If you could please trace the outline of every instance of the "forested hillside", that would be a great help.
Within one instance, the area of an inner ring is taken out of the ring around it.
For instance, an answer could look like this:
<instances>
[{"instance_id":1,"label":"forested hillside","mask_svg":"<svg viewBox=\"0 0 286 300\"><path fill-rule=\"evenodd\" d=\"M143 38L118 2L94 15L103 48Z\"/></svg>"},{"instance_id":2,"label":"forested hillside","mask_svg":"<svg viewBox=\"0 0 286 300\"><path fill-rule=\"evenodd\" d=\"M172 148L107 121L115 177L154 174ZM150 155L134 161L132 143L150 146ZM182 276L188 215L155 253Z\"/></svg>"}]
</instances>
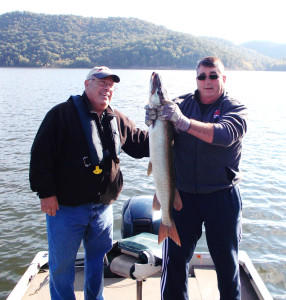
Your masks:
<instances>
[{"instance_id":1,"label":"forested hillside","mask_svg":"<svg viewBox=\"0 0 286 300\"><path fill-rule=\"evenodd\" d=\"M14 12L0 15L0 66L5 67L85 67L89 68L95 65L106 65L113 68L141 68L172 69L193 69L200 58L209 55L219 56L223 61L228 69L261 70L272 70L277 61L269 57L259 54L252 50L237 46L227 41L211 38L203 38L172 31L145 21L133 18L91 18L69 15L49 15L26 12Z\"/></svg>"}]
</instances>

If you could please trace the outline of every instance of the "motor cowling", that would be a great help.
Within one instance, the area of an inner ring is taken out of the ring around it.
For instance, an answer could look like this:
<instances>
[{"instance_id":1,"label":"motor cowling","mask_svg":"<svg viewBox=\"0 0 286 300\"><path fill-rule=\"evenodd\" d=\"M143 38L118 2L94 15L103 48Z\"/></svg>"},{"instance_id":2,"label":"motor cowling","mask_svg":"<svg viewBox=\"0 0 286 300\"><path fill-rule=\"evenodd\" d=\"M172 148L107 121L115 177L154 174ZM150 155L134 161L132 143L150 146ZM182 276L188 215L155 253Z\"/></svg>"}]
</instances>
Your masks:
<instances>
[{"instance_id":1,"label":"motor cowling","mask_svg":"<svg viewBox=\"0 0 286 300\"><path fill-rule=\"evenodd\" d=\"M161 221L161 211L154 211L152 208L153 196L135 196L126 201L123 207L122 213L122 217L121 232L122 238L125 238L133 236L143 232L147 232L155 234L158 234L159 229Z\"/></svg>"}]
</instances>

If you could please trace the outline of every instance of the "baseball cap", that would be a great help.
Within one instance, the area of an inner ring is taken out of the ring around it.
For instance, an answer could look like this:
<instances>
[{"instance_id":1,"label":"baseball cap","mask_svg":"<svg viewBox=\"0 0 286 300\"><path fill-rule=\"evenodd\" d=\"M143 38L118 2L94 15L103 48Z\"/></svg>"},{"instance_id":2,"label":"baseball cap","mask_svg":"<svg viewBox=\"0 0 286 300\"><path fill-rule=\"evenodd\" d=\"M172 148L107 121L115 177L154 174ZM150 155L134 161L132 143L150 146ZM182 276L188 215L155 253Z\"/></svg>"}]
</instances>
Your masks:
<instances>
[{"instance_id":1,"label":"baseball cap","mask_svg":"<svg viewBox=\"0 0 286 300\"><path fill-rule=\"evenodd\" d=\"M94 67L88 74L86 79L88 80L92 78L93 76L99 79L102 79L108 76L112 76L115 83L116 81L116 83L120 82L120 77L115 74L107 67L103 66L98 66L100 67Z\"/></svg>"}]
</instances>

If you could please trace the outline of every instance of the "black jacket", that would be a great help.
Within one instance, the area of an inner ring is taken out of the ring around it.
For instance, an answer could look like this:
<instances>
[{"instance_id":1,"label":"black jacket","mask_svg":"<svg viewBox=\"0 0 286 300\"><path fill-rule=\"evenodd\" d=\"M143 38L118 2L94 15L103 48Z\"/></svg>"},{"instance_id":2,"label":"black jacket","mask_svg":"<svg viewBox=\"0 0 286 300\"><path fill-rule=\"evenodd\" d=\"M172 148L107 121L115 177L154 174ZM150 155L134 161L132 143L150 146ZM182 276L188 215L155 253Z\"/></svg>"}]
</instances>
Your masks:
<instances>
[{"instance_id":1,"label":"black jacket","mask_svg":"<svg viewBox=\"0 0 286 300\"><path fill-rule=\"evenodd\" d=\"M101 202L107 204L111 203L117 198L123 183L119 162L113 155L108 156L100 167L103 169L103 173L97 175L93 173L94 167L91 165L87 167L88 163L84 158L89 156L89 150L87 141L84 134L78 113L71 98L69 100L56 106L49 111L45 117L38 131L31 149L30 174L30 181L31 189L38 194L40 198L50 197L56 195L60 204L71 206L79 205L92 202ZM103 143L110 151L114 151L109 124L108 124L113 117L117 118L122 150L129 155L135 158L140 158L149 156L149 149L148 132L136 128L133 122L117 110L112 111L108 106L105 112L105 116L101 124L104 128L102 137ZM84 92L82 98L86 105L88 101Z\"/></svg>"}]
</instances>

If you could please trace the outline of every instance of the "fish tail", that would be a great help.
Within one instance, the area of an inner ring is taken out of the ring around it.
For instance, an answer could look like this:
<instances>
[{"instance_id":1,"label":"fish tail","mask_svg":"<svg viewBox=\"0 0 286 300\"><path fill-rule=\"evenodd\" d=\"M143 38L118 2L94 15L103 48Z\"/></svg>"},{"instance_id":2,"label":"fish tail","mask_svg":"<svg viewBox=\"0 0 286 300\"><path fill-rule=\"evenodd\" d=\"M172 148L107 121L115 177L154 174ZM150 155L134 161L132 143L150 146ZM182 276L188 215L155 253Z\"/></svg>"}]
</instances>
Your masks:
<instances>
[{"instance_id":1,"label":"fish tail","mask_svg":"<svg viewBox=\"0 0 286 300\"><path fill-rule=\"evenodd\" d=\"M159 244L164 241L167 237L169 237L179 246L181 246L181 242L179 236L174 222L173 221L171 227L166 225L161 222L158 235L158 244Z\"/></svg>"}]
</instances>

